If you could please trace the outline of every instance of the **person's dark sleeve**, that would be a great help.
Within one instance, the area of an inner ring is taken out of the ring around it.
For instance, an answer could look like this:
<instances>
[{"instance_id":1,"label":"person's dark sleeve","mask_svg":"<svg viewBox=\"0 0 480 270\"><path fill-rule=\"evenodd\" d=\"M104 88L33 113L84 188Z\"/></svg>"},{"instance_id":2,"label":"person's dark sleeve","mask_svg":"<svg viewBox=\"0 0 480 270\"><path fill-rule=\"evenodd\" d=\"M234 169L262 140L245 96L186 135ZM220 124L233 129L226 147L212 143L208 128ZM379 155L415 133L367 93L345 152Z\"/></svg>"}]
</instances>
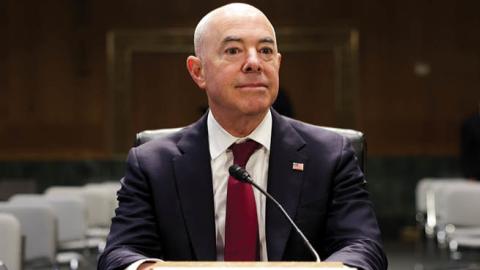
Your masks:
<instances>
[{"instance_id":1,"label":"person's dark sleeve","mask_svg":"<svg viewBox=\"0 0 480 270\"><path fill-rule=\"evenodd\" d=\"M374 212L372 203L369 199L369 195L365 188L365 178L359 167L350 144L347 139L343 138L342 145L332 189L332 200L329 206L326 230L326 244L325 251L329 255L326 261L340 261L347 265L360 269L369 270L380 270L387 269L388 263L381 242L381 235Z\"/></svg>"},{"instance_id":2,"label":"person's dark sleeve","mask_svg":"<svg viewBox=\"0 0 480 270\"><path fill-rule=\"evenodd\" d=\"M143 172L136 155L136 147L129 151L127 162L127 166L125 176L121 182L121 189L117 192L119 206L116 210L116 215L112 220L111 230L107 240L106 248L99 258L98 265L98 270L111 270L124 269L129 265L137 260L149 258L162 258L162 253L161 242L157 233L153 200L148 180Z\"/></svg>"}]
</instances>

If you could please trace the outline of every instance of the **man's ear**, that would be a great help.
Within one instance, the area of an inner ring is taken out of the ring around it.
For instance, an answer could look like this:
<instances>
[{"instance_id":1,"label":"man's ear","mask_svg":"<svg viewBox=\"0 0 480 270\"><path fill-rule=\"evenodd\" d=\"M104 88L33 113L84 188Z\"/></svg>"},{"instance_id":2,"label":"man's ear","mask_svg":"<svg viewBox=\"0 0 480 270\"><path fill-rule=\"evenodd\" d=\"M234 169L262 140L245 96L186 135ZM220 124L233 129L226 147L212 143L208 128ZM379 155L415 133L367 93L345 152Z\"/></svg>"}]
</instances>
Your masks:
<instances>
[{"instance_id":1,"label":"man's ear","mask_svg":"<svg viewBox=\"0 0 480 270\"><path fill-rule=\"evenodd\" d=\"M191 76L194 81L200 88L205 89L206 85L203 69L202 63L200 59L198 57L194 56L189 56L186 61L187 70L188 70Z\"/></svg>"},{"instance_id":2,"label":"man's ear","mask_svg":"<svg viewBox=\"0 0 480 270\"><path fill-rule=\"evenodd\" d=\"M282 58L280 53L277 53L278 63L278 67L280 70L281 62L281 58Z\"/></svg>"}]
</instances>

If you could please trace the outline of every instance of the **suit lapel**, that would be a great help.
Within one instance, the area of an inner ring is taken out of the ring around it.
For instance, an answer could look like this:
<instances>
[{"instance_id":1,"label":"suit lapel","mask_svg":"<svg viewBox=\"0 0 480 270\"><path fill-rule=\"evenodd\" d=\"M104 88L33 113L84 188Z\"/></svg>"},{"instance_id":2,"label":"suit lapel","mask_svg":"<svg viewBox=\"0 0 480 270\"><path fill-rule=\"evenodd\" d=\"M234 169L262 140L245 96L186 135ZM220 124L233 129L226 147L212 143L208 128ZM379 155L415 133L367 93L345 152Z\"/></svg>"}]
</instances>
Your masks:
<instances>
[{"instance_id":1,"label":"suit lapel","mask_svg":"<svg viewBox=\"0 0 480 270\"><path fill-rule=\"evenodd\" d=\"M212 179L206 120L205 116L190 127L188 129L178 143L178 147L182 154L178 156L173 160L179 196L187 229L190 237L194 254L194 259L201 260L216 260L215 227L214 208Z\"/></svg>"},{"instance_id":2,"label":"suit lapel","mask_svg":"<svg viewBox=\"0 0 480 270\"><path fill-rule=\"evenodd\" d=\"M305 142L289 123L272 109L272 121L273 119L271 150L269 162L268 183L268 190L280 203L286 210L289 215L294 219L299 200L303 179L303 171L292 169L293 162L306 164L307 159L305 148ZM274 261L278 261L282 259L286 244L290 234L292 227L278 209L274 206L272 202L267 201L266 212L266 234L268 254L268 259Z\"/></svg>"}]
</instances>

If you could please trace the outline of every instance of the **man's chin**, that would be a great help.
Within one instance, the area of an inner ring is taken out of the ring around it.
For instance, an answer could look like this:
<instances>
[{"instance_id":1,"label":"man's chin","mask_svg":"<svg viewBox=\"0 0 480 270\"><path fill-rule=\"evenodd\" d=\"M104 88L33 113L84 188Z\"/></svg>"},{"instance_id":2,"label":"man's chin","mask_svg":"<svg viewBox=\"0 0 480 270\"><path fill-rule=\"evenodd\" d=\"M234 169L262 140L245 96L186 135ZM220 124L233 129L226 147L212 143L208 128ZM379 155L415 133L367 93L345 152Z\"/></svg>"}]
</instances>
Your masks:
<instances>
[{"instance_id":1,"label":"man's chin","mask_svg":"<svg viewBox=\"0 0 480 270\"><path fill-rule=\"evenodd\" d=\"M272 105L263 105L261 106L250 106L246 108L245 107L242 111L244 115L249 116L255 117L256 116L263 116L267 113L271 106Z\"/></svg>"}]
</instances>

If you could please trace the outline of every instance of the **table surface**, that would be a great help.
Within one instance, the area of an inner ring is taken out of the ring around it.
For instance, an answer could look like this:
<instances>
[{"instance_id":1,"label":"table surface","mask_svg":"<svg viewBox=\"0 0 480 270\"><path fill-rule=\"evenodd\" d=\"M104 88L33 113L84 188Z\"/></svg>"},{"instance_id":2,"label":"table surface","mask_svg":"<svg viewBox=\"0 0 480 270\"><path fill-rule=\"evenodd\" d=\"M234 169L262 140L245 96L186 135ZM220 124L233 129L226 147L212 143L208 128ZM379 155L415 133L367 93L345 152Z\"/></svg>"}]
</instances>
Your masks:
<instances>
[{"instance_id":1,"label":"table surface","mask_svg":"<svg viewBox=\"0 0 480 270\"><path fill-rule=\"evenodd\" d=\"M210 268L226 268L235 269L252 268L274 270L271 268L282 269L291 268L302 269L321 268L322 270L353 269L344 265L340 262L322 262L318 263L314 262L215 262L217 261L210 262L187 261L183 262L158 262L152 267L157 268L175 268L179 270L190 268L203 268L201 269Z\"/></svg>"}]
</instances>

